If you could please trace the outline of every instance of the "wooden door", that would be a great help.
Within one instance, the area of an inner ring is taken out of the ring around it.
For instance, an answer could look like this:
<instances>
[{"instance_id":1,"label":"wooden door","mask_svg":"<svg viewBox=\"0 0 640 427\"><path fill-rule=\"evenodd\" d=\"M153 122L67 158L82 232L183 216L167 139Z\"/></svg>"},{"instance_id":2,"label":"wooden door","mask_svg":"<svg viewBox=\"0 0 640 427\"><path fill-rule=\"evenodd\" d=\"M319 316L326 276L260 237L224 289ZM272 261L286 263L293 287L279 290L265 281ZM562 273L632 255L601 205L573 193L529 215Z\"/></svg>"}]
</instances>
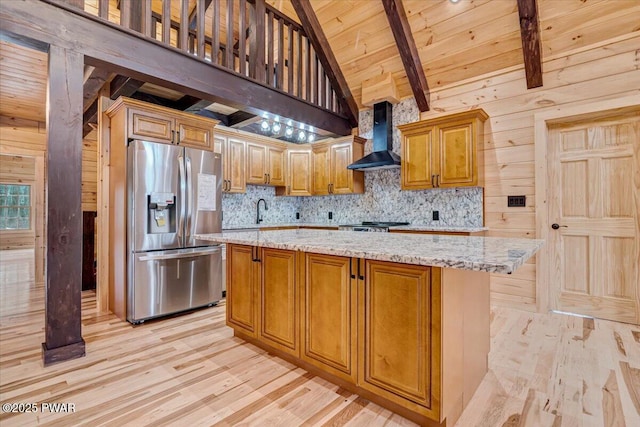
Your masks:
<instances>
[{"instance_id":1,"label":"wooden door","mask_svg":"<svg viewBox=\"0 0 640 427\"><path fill-rule=\"evenodd\" d=\"M248 142L246 145L247 154L246 173L246 184L267 184L267 165L268 157L267 148L265 145Z\"/></svg>"},{"instance_id":2,"label":"wooden door","mask_svg":"<svg viewBox=\"0 0 640 427\"><path fill-rule=\"evenodd\" d=\"M257 285L256 287L257 275L254 249L250 246L227 244L226 267L226 278L227 300L226 304L227 322L228 326L239 329L244 333L251 336L256 336L257 328L257 308L256 304L257 296Z\"/></svg>"},{"instance_id":3,"label":"wooden door","mask_svg":"<svg viewBox=\"0 0 640 427\"><path fill-rule=\"evenodd\" d=\"M276 147L268 147L268 167L267 171L268 177L268 184L275 186L284 186L286 183L286 152L284 148Z\"/></svg>"},{"instance_id":4,"label":"wooden door","mask_svg":"<svg viewBox=\"0 0 640 427\"><path fill-rule=\"evenodd\" d=\"M328 144L320 147L313 147L313 193L316 195L324 195L329 194L329 188L330 180L329 182L330 170L330 153Z\"/></svg>"},{"instance_id":5,"label":"wooden door","mask_svg":"<svg viewBox=\"0 0 640 427\"><path fill-rule=\"evenodd\" d=\"M378 261L366 260L364 286L359 286L358 306L359 310L359 349L358 386L402 404L405 399L427 408L432 408L432 392L431 375L432 371L431 360L432 338L431 328L435 321L432 317L431 304L431 268L426 266L408 265Z\"/></svg>"},{"instance_id":6,"label":"wooden door","mask_svg":"<svg viewBox=\"0 0 640 427\"><path fill-rule=\"evenodd\" d=\"M331 163L331 172L330 177L331 193L338 194L349 194L353 192L353 172L346 167L353 162L352 143L333 144L330 149Z\"/></svg>"},{"instance_id":7,"label":"wooden door","mask_svg":"<svg viewBox=\"0 0 640 427\"><path fill-rule=\"evenodd\" d=\"M210 151L214 151L213 132L213 126L209 123L197 118L193 119L182 117L177 119L176 120L176 127L179 135L178 142L181 145Z\"/></svg>"},{"instance_id":8,"label":"wooden door","mask_svg":"<svg viewBox=\"0 0 640 427\"><path fill-rule=\"evenodd\" d=\"M433 139L434 131L433 127L427 127L419 131L403 136L401 154L402 161L401 170L401 180L402 189L421 189L432 188L433 184L432 177L434 173L432 165L433 161Z\"/></svg>"},{"instance_id":9,"label":"wooden door","mask_svg":"<svg viewBox=\"0 0 640 427\"><path fill-rule=\"evenodd\" d=\"M297 356L298 352L298 328L296 280L296 251L265 248L260 251L261 276L260 289L260 312L258 336L264 342L274 347Z\"/></svg>"},{"instance_id":10,"label":"wooden door","mask_svg":"<svg viewBox=\"0 0 640 427\"><path fill-rule=\"evenodd\" d=\"M437 135L436 158L438 163L437 168L437 179L436 183L438 187L456 187L468 185L474 185L477 181L477 170L475 167L474 154L476 150L474 144L474 124L475 120L466 119L444 124L437 127Z\"/></svg>"},{"instance_id":11,"label":"wooden door","mask_svg":"<svg viewBox=\"0 0 640 427\"><path fill-rule=\"evenodd\" d=\"M246 146L245 141L229 137L227 141L226 148L225 158L227 161L224 167L225 171L224 174L228 182L228 192L237 193L243 193L246 191L245 168L245 158Z\"/></svg>"},{"instance_id":12,"label":"wooden door","mask_svg":"<svg viewBox=\"0 0 640 427\"><path fill-rule=\"evenodd\" d=\"M312 189L312 176L311 172L312 168L312 152L309 150L288 150L288 172L289 180L287 188L287 195L296 196L310 196Z\"/></svg>"},{"instance_id":13,"label":"wooden door","mask_svg":"<svg viewBox=\"0 0 640 427\"><path fill-rule=\"evenodd\" d=\"M350 382L355 382L356 376L355 366L357 345L356 338L357 317L356 294L356 276L349 273L356 270L349 264L358 261L343 257L305 253L305 277L303 301L303 338L302 359Z\"/></svg>"},{"instance_id":14,"label":"wooden door","mask_svg":"<svg viewBox=\"0 0 640 427\"><path fill-rule=\"evenodd\" d=\"M640 115L636 114L550 126L548 153L548 175L549 225L556 224L549 232L550 275L549 279L552 308L621 322L640 323L639 311L640 263Z\"/></svg>"}]
</instances>

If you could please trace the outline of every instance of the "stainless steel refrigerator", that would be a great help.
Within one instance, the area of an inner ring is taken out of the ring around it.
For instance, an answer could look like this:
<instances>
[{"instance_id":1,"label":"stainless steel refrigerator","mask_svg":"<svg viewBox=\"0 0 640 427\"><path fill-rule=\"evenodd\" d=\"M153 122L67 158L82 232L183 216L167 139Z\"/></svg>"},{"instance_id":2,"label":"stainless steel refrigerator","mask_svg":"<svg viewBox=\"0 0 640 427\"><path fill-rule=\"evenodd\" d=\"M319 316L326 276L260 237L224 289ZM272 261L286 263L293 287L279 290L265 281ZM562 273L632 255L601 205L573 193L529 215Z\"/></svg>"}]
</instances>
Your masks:
<instances>
[{"instance_id":1,"label":"stainless steel refrigerator","mask_svg":"<svg viewBox=\"0 0 640 427\"><path fill-rule=\"evenodd\" d=\"M221 246L194 239L196 233L215 233L221 231L221 196L222 170L220 154L197 149L137 140L129 142L127 160L128 205L127 228L128 259L127 310L127 320L133 323L140 323L148 319L217 303L222 298L222 265Z\"/></svg>"}]
</instances>

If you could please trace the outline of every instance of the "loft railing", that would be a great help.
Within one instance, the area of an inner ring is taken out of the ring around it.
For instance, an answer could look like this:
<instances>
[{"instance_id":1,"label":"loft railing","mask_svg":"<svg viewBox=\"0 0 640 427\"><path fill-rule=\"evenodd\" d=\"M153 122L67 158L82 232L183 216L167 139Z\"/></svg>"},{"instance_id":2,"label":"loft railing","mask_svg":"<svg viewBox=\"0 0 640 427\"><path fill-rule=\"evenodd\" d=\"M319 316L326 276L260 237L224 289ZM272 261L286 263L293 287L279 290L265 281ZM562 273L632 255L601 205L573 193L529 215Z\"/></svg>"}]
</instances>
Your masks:
<instances>
[{"instance_id":1,"label":"loft railing","mask_svg":"<svg viewBox=\"0 0 640 427\"><path fill-rule=\"evenodd\" d=\"M280 90L320 107L342 115L343 111L326 74L303 28L296 22L261 0L86 0L84 5L85 11L120 25L137 31L164 44L169 45L264 84Z\"/></svg>"}]
</instances>

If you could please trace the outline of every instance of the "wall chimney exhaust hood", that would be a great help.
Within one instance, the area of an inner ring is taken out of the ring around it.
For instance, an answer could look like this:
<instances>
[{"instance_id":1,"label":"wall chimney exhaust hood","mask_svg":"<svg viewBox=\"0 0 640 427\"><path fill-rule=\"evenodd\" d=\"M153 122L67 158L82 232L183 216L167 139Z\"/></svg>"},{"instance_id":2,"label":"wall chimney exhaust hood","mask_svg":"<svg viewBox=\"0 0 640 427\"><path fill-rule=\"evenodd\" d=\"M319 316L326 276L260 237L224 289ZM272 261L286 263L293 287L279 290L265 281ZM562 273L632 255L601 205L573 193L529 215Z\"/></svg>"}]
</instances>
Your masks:
<instances>
[{"instance_id":1,"label":"wall chimney exhaust hood","mask_svg":"<svg viewBox=\"0 0 640 427\"><path fill-rule=\"evenodd\" d=\"M392 104L386 101L374 104L373 109L373 152L346 167L352 170L377 170L395 168L400 167L400 157L392 151L393 147L392 130L393 130L392 111Z\"/></svg>"}]
</instances>

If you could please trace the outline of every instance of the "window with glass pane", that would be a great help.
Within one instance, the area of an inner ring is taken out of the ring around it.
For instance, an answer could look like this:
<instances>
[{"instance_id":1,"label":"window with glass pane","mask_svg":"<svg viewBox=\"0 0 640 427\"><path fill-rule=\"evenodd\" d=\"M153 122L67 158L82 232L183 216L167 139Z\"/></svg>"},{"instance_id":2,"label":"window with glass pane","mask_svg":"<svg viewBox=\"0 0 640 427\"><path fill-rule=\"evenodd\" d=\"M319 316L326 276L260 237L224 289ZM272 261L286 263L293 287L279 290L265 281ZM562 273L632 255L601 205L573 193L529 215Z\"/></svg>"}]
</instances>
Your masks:
<instances>
[{"instance_id":1,"label":"window with glass pane","mask_svg":"<svg viewBox=\"0 0 640 427\"><path fill-rule=\"evenodd\" d=\"M30 191L31 189L29 185L0 184L0 230L23 230L31 228L30 219L31 202Z\"/></svg>"}]
</instances>

